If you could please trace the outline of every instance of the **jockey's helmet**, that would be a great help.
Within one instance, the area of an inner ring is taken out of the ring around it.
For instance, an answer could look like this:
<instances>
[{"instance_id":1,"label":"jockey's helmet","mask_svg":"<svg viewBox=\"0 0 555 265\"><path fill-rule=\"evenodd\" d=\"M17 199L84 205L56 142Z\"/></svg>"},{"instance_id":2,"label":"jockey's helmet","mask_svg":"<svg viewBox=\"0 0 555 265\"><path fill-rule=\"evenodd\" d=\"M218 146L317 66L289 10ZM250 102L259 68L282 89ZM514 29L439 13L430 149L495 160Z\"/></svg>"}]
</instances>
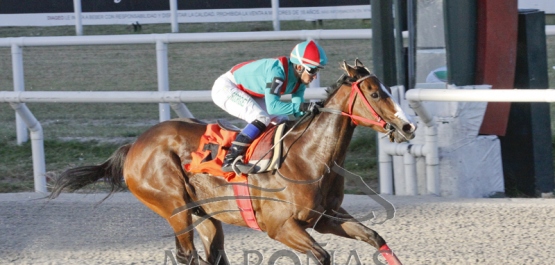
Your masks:
<instances>
[{"instance_id":1,"label":"jockey's helmet","mask_svg":"<svg viewBox=\"0 0 555 265\"><path fill-rule=\"evenodd\" d=\"M304 66L306 68L323 68L327 63L327 57L322 47L318 45L315 41L311 40L307 40L296 45L293 49L290 56L290 61L295 64Z\"/></svg>"}]
</instances>

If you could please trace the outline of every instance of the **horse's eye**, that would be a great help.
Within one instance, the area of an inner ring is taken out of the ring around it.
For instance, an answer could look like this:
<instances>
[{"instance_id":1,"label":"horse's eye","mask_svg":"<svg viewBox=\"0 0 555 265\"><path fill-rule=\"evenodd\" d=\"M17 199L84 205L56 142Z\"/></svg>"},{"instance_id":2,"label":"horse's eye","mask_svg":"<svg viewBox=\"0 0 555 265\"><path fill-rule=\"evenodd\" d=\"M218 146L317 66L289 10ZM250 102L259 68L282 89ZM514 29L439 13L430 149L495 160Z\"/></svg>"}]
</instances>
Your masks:
<instances>
[{"instance_id":1,"label":"horse's eye","mask_svg":"<svg viewBox=\"0 0 555 265\"><path fill-rule=\"evenodd\" d=\"M375 92L371 94L371 97L375 99L379 98L379 94L376 92Z\"/></svg>"}]
</instances>

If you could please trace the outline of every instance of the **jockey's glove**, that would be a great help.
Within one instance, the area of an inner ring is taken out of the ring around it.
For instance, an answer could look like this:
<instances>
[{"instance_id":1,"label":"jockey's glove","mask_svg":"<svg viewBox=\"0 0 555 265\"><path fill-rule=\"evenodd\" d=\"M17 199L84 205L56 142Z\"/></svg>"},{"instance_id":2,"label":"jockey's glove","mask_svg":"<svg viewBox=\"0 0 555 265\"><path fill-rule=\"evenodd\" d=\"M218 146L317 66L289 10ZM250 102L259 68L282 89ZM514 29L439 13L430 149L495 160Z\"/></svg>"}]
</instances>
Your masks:
<instances>
[{"instance_id":1,"label":"jockey's glove","mask_svg":"<svg viewBox=\"0 0 555 265\"><path fill-rule=\"evenodd\" d=\"M319 101L312 101L310 102L303 102L300 106L300 110L303 112L310 112L314 114L318 114L320 113L319 108L323 107L323 102Z\"/></svg>"}]
</instances>

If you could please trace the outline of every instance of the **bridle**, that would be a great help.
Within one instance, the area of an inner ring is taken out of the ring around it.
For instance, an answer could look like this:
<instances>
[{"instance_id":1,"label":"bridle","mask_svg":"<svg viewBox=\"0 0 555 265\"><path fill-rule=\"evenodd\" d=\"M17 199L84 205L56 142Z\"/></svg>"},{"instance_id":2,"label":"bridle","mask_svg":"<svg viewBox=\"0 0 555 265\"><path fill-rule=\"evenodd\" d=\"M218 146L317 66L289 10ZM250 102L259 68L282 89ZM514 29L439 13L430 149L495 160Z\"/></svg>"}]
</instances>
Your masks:
<instances>
[{"instance_id":1,"label":"bridle","mask_svg":"<svg viewBox=\"0 0 555 265\"><path fill-rule=\"evenodd\" d=\"M373 75L367 75L351 83L351 92L349 98L349 102L348 113L335 109L320 107L317 109L321 112L326 112L350 117L354 124L358 125L357 121L361 121L377 125L389 131L390 135L392 131L391 126L382 119L377 113L374 108L370 105L368 101L362 92L360 88L360 83L366 79L375 76ZM356 97L360 94L364 104L371 112L376 120L372 120L352 114ZM303 122L306 118L314 118L314 115L305 115L298 120L297 120L293 126L270 148L264 156L274 149L276 145L282 141L293 129ZM249 171L250 172L259 161L253 165ZM235 172L239 174L241 172Z\"/></svg>"},{"instance_id":2,"label":"bridle","mask_svg":"<svg viewBox=\"0 0 555 265\"><path fill-rule=\"evenodd\" d=\"M376 125L380 126L381 128L385 128L389 127L386 121L381 118L370 104L367 99L362 92L360 88L360 83L366 79L375 76L373 75L367 75L351 83L351 92L349 98L349 103L348 112L345 112L334 109L326 108L318 108L322 112L327 112L341 115L350 117L355 125L358 125L358 122L365 122ZM353 110L356 97L360 95L362 99L364 104L367 108L372 114L375 120L373 120L359 116L353 114Z\"/></svg>"},{"instance_id":3,"label":"bridle","mask_svg":"<svg viewBox=\"0 0 555 265\"><path fill-rule=\"evenodd\" d=\"M322 107L318 107L318 112L325 112L350 117L354 125L359 125L357 121L361 121L377 125L389 132L383 137L391 136L395 128L382 119L381 117L370 104L360 89L360 83L366 79L375 76L370 74L366 76L362 77L351 83L351 92L349 98L349 102L348 113L335 109ZM364 104L371 112L375 120L372 120L352 114L355 100L359 94L362 99ZM287 132L278 140L274 144L264 155L265 156L279 144L283 141L284 138L306 119L310 119L310 123L314 119L314 115L311 114L305 115L295 122L293 126L287 130ZM319 181L322 178L315 180L311 180L301 183L308 184ZM290 180L278 172L278 174L283 178L290 181L295 182L294 180ZM248 173L261 161L257 161L251 168ZM237 172L235 173L239 174L242 172Z\"/></svg>"}]
</instances>

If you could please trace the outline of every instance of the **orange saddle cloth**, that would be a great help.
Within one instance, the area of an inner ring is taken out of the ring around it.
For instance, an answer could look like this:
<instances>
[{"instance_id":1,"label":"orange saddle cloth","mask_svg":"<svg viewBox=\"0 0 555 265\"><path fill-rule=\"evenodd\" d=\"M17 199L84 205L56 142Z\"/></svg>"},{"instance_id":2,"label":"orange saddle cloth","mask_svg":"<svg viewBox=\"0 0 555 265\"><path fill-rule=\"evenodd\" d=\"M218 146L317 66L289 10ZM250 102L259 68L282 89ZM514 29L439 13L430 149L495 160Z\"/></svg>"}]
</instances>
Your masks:
<instances>
[{"instance_id":1,"label":"orange saddle cloth","mask_svg":"<svg viewBox=\"0 0 555 265\"><path fill-rule=\"evenodd\" d=\"M229 182L245 181L245 174L238 175L234 172L223 172L221 169L222 162L238 132L224 129L217 124L208 124L205 132L200 139L199 147L196 151L192 153L192 162L184 165L184 169L189 172L196 173L207 173L214 176L220 176L224 178ZM279 139L283 133L285 125L282 124L277 126L271 125L252 143L246 152L244 159L245 163L249 163L255 166L253 174L266 171L279 167L280 160L281 146ZM269 150L277 143L273 150Z\"/></svg>"}]
</instances>

